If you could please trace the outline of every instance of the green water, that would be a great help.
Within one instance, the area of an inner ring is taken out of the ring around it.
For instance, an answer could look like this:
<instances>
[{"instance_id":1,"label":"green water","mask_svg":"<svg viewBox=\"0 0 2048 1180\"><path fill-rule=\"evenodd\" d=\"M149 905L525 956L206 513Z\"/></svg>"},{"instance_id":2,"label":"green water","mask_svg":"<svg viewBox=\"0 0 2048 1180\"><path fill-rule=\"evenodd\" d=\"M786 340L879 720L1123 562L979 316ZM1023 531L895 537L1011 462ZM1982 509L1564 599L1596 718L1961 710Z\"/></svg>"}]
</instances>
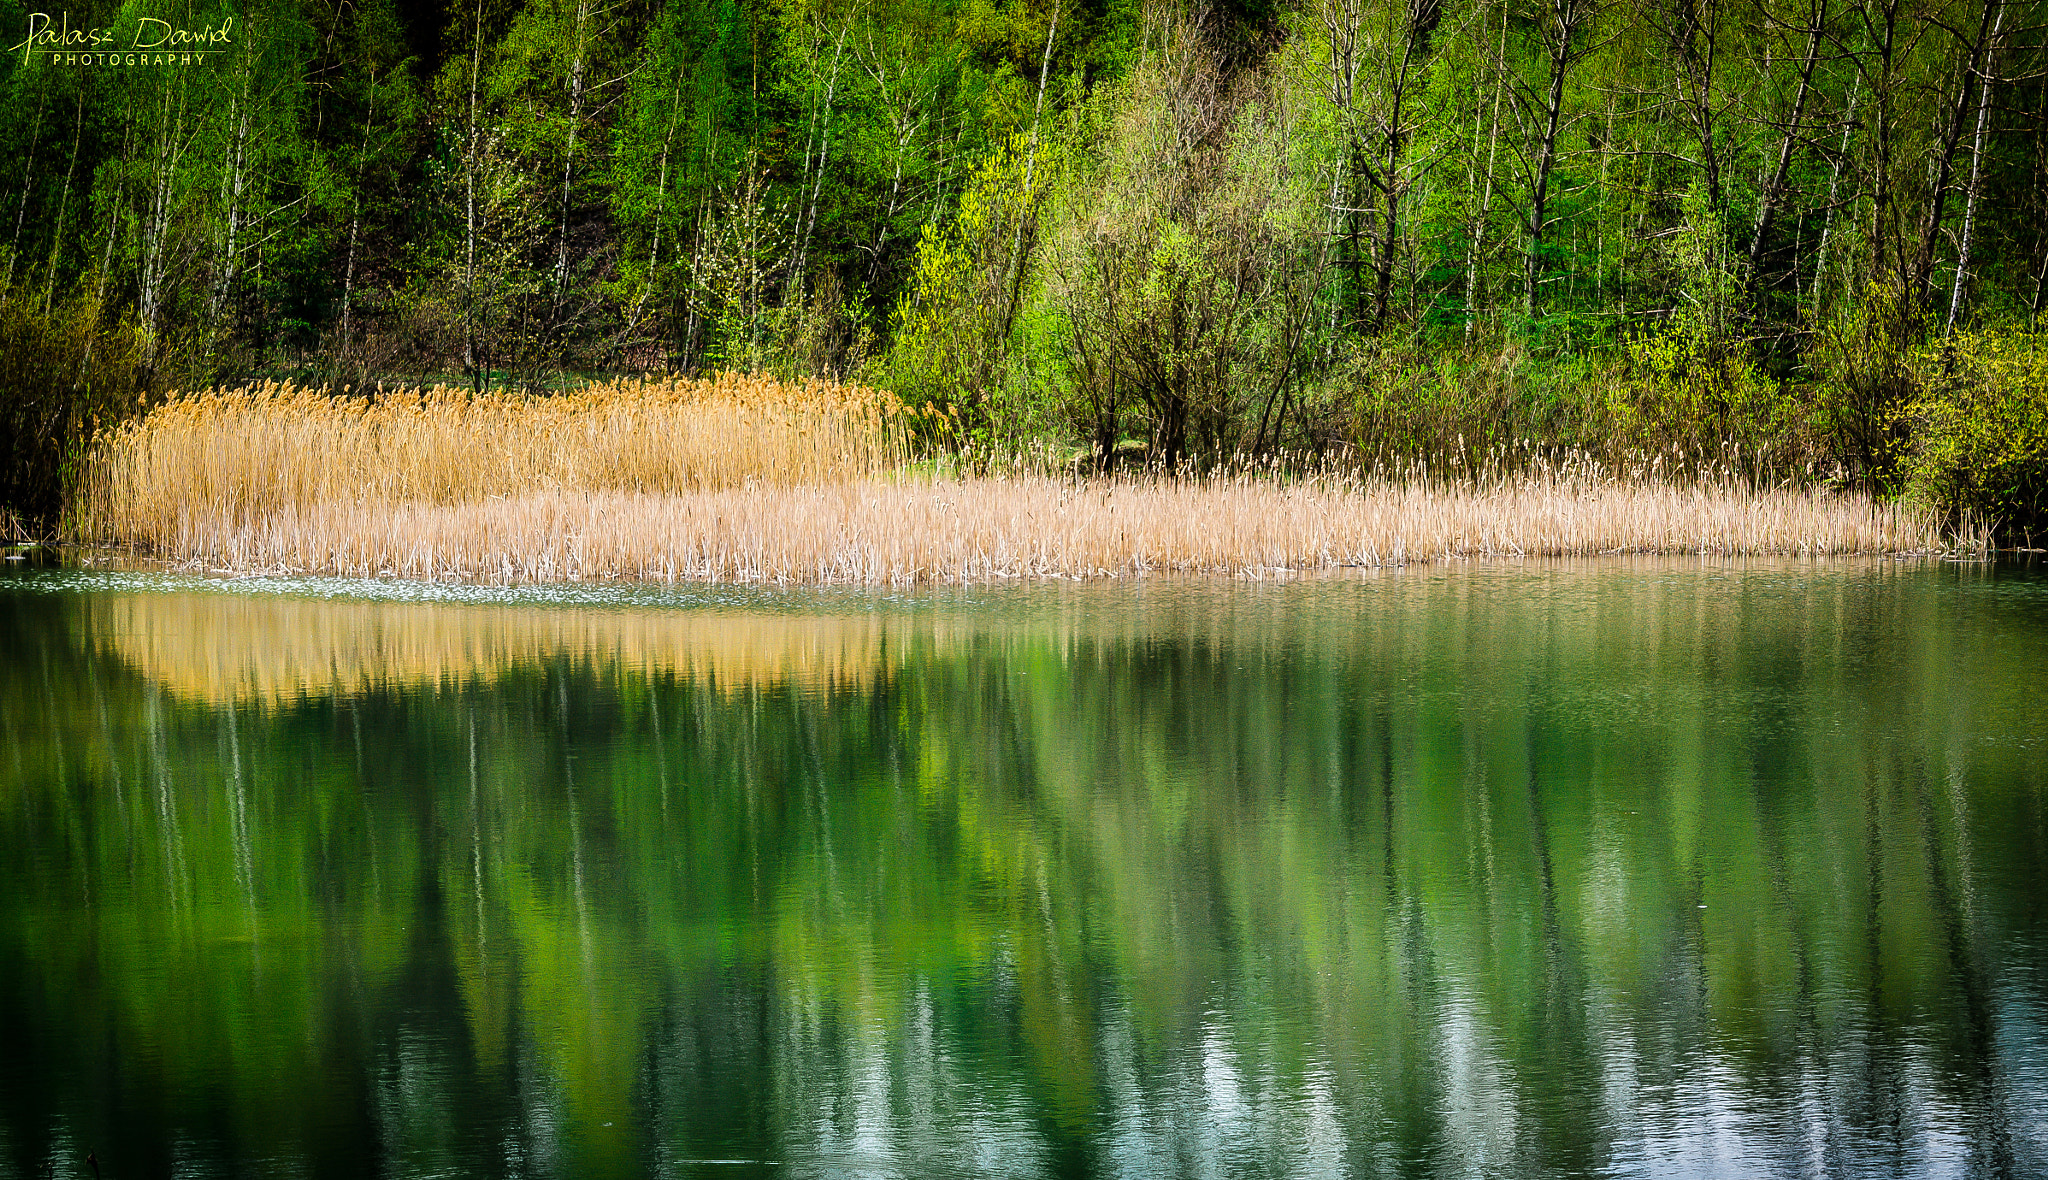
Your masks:
<instances>
[{"instance_id":1,"label":"green water","mask_svg":"<svg viewBox=\"0 0 2048 1180\"><path fill-rule=\"evenodd\" d=\"M0 1175L101 1175L1290 1176L2048 1175L2048 578L2006 566L1612 563L1429 569L1283 585L1159 581L914 594L580 590L487 593L325 582L249 583L44 571L0 579Z\"/></svg>"}]
</instances>

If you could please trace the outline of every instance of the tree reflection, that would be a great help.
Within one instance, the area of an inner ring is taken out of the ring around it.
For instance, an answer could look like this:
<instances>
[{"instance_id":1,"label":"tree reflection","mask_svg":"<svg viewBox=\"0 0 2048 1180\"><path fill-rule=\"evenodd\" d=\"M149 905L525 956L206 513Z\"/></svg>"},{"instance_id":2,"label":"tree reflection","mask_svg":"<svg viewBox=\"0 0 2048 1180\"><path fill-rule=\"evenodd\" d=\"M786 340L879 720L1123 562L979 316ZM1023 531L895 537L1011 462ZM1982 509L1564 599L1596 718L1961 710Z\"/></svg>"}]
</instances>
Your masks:
<instances>
[{"instance_id":1,"label":"tree reflection","mask_svg":"<svg viewBox=\"0 0 2048 1180\"><path fill-rule=\"evenodd\" d=\"M162 593L0 595L9 661L0 667L0 831L6 839L0 1002L18 1058L0 1078L9 1165L24 1174L88 1142L127 1175L198 1156L237 1166L353 1172L367 1143L391 1171L688 1173L710 1158L810 1174L1402 1175L1893 1171L1947 1164L1990 1175L2042 1167L2041 1048L2042 721L2019 689L2048 659L2041 611L1935 571L1759 568L1714 574L1620 565L1602 571L1303 587L1013 595L995 612L969 597L842 615L670 611L554 618L539 608L216 600Z\"/></svg>"}]
</instances>

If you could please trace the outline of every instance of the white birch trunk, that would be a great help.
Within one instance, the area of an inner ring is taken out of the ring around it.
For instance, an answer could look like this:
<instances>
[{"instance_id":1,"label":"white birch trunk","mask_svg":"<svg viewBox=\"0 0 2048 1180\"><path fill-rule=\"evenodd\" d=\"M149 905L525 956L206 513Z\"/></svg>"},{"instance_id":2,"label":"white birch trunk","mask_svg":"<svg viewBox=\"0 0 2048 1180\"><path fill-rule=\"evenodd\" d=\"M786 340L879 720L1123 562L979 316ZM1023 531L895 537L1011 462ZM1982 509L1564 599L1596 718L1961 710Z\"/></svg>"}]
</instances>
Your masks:
<instances>
[{"instance_id":1,"label":"white birch trunk","mask_svg":"<svg viewBox=\"0 0 2048 1180\"><path fill-rule=\"evenodd\" d=\"M1943 336L1953 333L1963 303L1973 244L1974 221L1981 189L1983 156L1992 86L1992 65L1995 61L2004 12L2002 5L1992 27L1979 84L1979 98L1964 216L1959 239L1958 256Z\"/></svg>"}]
</instances>

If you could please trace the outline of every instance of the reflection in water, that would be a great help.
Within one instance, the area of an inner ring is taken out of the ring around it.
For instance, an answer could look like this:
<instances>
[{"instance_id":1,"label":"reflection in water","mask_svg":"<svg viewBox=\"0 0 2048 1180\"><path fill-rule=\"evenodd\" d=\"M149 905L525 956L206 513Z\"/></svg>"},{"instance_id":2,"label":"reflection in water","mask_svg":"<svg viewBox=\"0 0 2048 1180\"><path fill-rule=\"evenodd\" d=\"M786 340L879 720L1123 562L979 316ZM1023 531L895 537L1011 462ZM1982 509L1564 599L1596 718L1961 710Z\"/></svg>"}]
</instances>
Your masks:
<instances>
[{"instance_id":1,"label":"reflection in water","mask_svg":"<svg viewBox=\"0 0 2048 1180\"><path fill-rule=\"evenodd\" d=\"M1170 582L888 598L768 595L704 604L421 603L225 593L171 580L143 589L48 573L0 584L0 890L0 1172L35 1176L96 1151L107 1175L266 1172L446 1174L1133 1176L2038 1174L2048 1169L2048 1020L2041 902L2048 585L2022 575L1945 567L1617 564L1428 572L1270 587Z\"/></svg>"}]
</instances>

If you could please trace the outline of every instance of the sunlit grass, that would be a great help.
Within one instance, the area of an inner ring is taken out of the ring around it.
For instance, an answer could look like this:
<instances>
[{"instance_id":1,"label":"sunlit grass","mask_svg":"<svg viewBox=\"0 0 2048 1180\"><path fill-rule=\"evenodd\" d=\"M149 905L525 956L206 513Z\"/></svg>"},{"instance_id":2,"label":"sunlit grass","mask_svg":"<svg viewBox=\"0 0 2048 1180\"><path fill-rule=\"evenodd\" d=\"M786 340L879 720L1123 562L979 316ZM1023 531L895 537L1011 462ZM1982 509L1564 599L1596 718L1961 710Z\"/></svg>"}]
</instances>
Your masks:
<instances>
[{"instance_id":1,"label":"sunlit grass","mask_svg":"<svg viewBox=\"0 0 2048 1180\"><path fill-rule=\"evenodd\" d=\"M1029 471L965 478L911 472L887 395L823 385L791 387L760 379L724 378L714 382L618 385L552 398L437 393L357 402L286 388L178 399L111 437L99 450L80 517L89 536L135 544L156 557L187 568L497 582L629 579L727 582L905 584L1186 572L1245 576L1466 557L1691 554L1738 556L1926 552L1943 548L1930 517L1864 497L1785 487L1757 488L1733 476L1616 476L1586 464L1529 462L1510 474L1446 481L1424 476L1283 478L1270 472L1077 478Z\"/></svg>"},{"instance_id":2,"label":"sunlit grass","mask_svg":"<svg viewBox=\"0 0 2048 1180\"><path fill-rule=\"evenodd\" d=\"M342 397L282 384L177 397L99 440L80 499L76 528L89 537L128 540L176 554L188 529L214 534L313 506L404 504L454 505L537 492L628 492L672 494L731 487L831 483L887 469L902 459L895 404L888 395L857 387L727 375L710 381L614 382L547 397L438 388L424 392Z\"/></svg>"}]
</instances>

